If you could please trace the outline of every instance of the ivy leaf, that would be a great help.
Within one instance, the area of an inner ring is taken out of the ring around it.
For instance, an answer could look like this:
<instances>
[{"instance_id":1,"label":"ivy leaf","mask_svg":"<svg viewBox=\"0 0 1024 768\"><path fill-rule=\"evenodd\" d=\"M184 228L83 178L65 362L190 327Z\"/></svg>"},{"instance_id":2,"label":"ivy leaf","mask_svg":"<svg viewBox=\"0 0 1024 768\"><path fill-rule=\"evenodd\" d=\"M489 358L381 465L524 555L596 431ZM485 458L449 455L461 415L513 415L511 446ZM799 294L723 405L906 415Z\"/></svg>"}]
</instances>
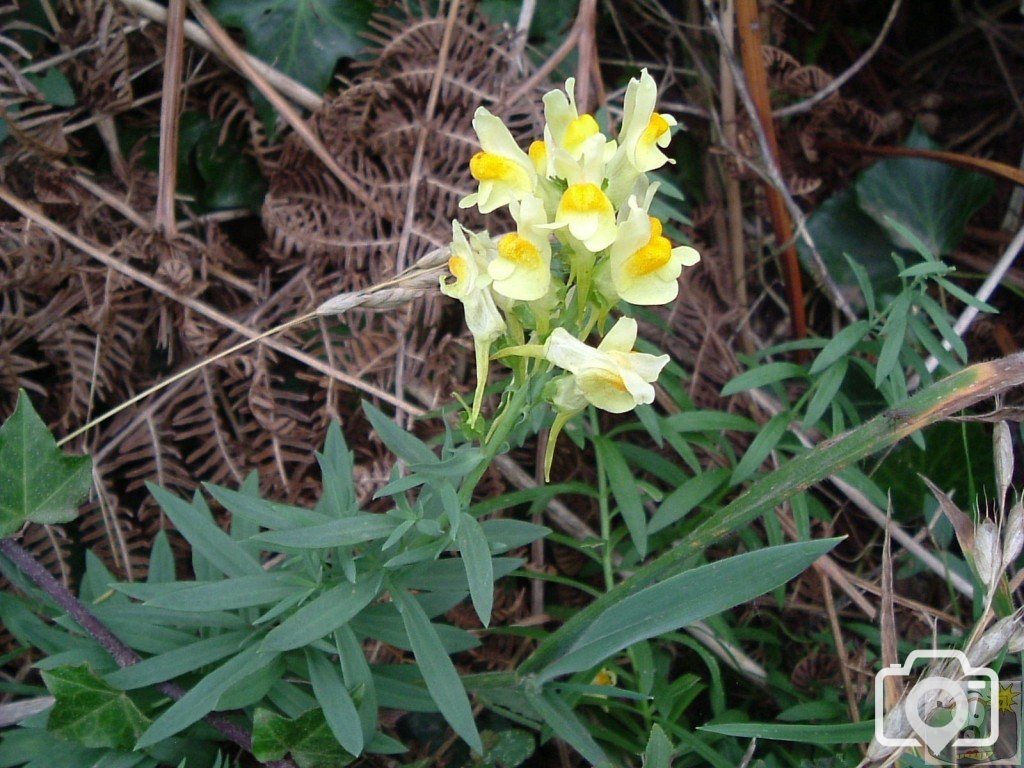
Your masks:
<instances>
[{"instance_id":1,"label":"ivy leaf","mask_svg":"<svg viewBox=\"0 0 1024 768\"><path fill-rule=\"evenodd\" d=\"M93 673L87 663L76 666L61 666L41 673L45 684L56 700L48 720L47 729L60 737L94 748L108 748L124 751L131 750L149 722L127 694L112 687Z\"/></svg>"},{"instance_id":2,"label":"ivy leaf","mask_svg":"<svg viewBox=\"0 0 1024 768\"><path fill-rule=\"evenodd\" d=\"M905 157L890 157L879 162L863 173L854 185L860 208L874 219L901 248L914 249L920 243L934 255L950 254L962 239L967 221L988 199L994 188L994 182L990 178L956 168L938 161ZM941 150L916 123L904 146L917 149ZM906 236L904 229L910 231L911 237Z\"/></svg>"},{"instance_id":3,"label":"ivy leaf","mask_svg":"<svg viewBox=\"0 0 1024 768\"><path fill-rule=\"evenodd\" d=\"M354 758L339 745L328 725L321 709L315 708L295 719L291 720L264 709L257 709L255 714L252 744L252 755L261 762L279 760L289 753L299 768L336 768L350 764Z\"/></svg>"},{"instance_id":4,"label":"ivy leaf","mask_svg":"<svg viewBox=\"0 0 1024 768\"><path fill-rule=\"evenodd\" d=\"M374 0L210 0L208 8L222 24L239 28L244 32L248 51L272 66L320 93L326 90L338 60L344 57L354 57L365 46L359 35L367 29L368 19L375 9Z\"/></svg>"},{"instance_id":5,"label":"ivy leaf","mask_svg":"<svg viewBox=\"0 0 1024 768\"><path fill-rule=\"evenodd\" d=\"M78 505L85 500L91 485L91 459L87 456L75 456L62 453L44 423L34 410L26 393L22 389L14 412L0 428L0 537L8 536L18 531L26 521L44 524L67 522L75 518Z\"/></svg>"}]
</instances>

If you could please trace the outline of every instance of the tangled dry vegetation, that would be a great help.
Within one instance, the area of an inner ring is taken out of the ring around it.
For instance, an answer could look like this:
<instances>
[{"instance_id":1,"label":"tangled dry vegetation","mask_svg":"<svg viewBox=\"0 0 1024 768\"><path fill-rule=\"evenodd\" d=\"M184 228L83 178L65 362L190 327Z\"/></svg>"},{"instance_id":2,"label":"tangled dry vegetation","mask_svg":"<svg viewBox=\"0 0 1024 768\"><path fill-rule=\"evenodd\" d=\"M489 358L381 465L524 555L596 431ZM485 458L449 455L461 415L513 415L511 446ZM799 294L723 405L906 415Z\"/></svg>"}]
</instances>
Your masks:
<instances>
[{"instance_id":1,"label":"tangled dry vegetation","mask_svg":"<svg viewBox=\"0 0 1024 768\"><path fill-rule=\"evenodd\" d=\"M537 135L543 120L537 108L549 78L537 77L510 31L489 24L467 3L430 12L413 0L374 16L365 60L322 100L305 122L343 173L325 167L307 137L283 125L271 135L249 83L220 58L191 43L182 44L183 113L199 113L220 127L219 142L237 142L268 184L261 208L198 213L192 200L179 198L176 217L160 213L168 182L153 163L154 138L161 135L161 63L168 58L164 27L109 0L62 0L52 21L60 54L38 61L18 41L25 23L14 5L0 15L0 112L12 137L0 161L0 182L10 197L0 209L0 418L12 411L19 387L28 391L59 437L185 368L251 335L305 314L331 296L379 283L448 241L459 198L471 192L465 166L476 145L468 117L484 103L520 135ZM143 577L152 535L167 524L142 487L146 480L183 495L202 481L234 485L255 470L266 497L302 503L316 495L315 455L331 418L344 422L365 497L388 476L391 460L369 434L357 407L363 395L407 404L406 413L439 405L469 380L472 355L457 312L430 296L395 312L350 312L343 320L321 319L285 330L275 345L258 344L210 364L71 441L68 448L94 456L94 499L70 532L58 526L29 526L23 543L67 582L84 547L92 549L123 579ZM699 407L722 407L721 386L741 371L736 352L785 337L787 309L773 264L748 257L750 241L763 239L762 138L718 66L718 45L709 31L699 35L652 0L616 9L616 37L597 46L621 50L628 62L653 60L664 66L665 108L685 116L704 147L705 196L684 225L705 259L659 326L644 333L694 372L688 393ZM828 144L890 142L934 103L922 101L903 111L878 107L886 101L835 95L795 112L781 141L781 174L794 198L813 208L863 167L822 148ZM782 50L794 21L774 10L763 56L769 85L779 100L798 104L830 87L831 74ZM802 690L837 682L841 663L829 651L804 656L792 672L794 685ZM78 96L74 106L55 106L30 75L57 66ZM824 579L808 573L788 609L822 615ZM500 665L514 654L514 640L499 637L480 648L476 662ZM584 565L578 551L551 545L552 566L573 577ZM524 592L500 594L494 611L500 619L528 614ZM588 469L570 448L556 458L556 475L587 477ZM822 328L830 324L828 299L809 302ZM582 594L570 587L551 596L559 605L572 605ZM685 54L696 68L685 72L670 59ZM488 493L517 481L494 476ZM525 450L515 458L528 468L535 458ZM472 212L462 211L463 224L476 227ZM585 522L594 523L586 507L575 510ZM613 106L622 94L600 94Z\"/></svg>"},{"instance_id":2,"label":"tangled dry vegetation","mask_svg":"<svg viewBox=\"0 0 1024 768\"><path fill-rule=\"evenodd\" d=\"M4 185L46 219L42 226L7 209L1 222L3 317L0 335L0 411L11 411L19 387L31 391L60 435L239 339L201 307L219 311L257 332L302 315L333 295L380 282L447 241L458 199L469 192L464 170L475 143L466 117L481 101L497 105L523 80L522 62L508 51L511 35L463 12L457 18L436 99L431 98L447 15L431 16L418 6L402 6L400 16L380 14L372 23L367 63L308 119L311 128L363 194L358 196L316 159L305 141L293 132L271 141L242 80L218 60L190 47L185 52L185 110L201 112L223 125L223 136L241 140L270 184L259 215L262 234L234 227L233 214L249 229L257 224L247 211L184 218L172 225L157 223L158 174L146 162L146 142L128 143L111 132L112 118L152 133L160 121L159 85L152 72L165 55L162 29L105 0L66 1L59 9L61 55L54 60L82 98L74 109L53 108L21 70L33 64L10 38L0 61L0 108L17 143L0 165ZM260 344L208 366L71 443L96 458L95 501L79 523L81 543L101 553L118 573L137 577L144 572L147 541L163 520L140 489L146 479L185 492L199 479L236 483L255 470L266 493L295 502L310 493L313 454L332 416L354 420L360 394L276 351ZM445 397L463 380L466 358L456 323L431 296L395 313L349 313L344 326L323 320L286 333L286 346L404 399L406 387L427 406ZM67 579L68 536L56 526L33 531L32 548ZM103 137L110 172L91 176L70 162L91 151L89 127ZM368 485L389 471L382 453L369 441L357 445ZM539 113L518 105L502 114L523 132L537 131ZM167 289L157 293L125 274L131 268L152 277ZM108 256L106 265L69 242L64 231Z\"/></svg>"}]
</instances>

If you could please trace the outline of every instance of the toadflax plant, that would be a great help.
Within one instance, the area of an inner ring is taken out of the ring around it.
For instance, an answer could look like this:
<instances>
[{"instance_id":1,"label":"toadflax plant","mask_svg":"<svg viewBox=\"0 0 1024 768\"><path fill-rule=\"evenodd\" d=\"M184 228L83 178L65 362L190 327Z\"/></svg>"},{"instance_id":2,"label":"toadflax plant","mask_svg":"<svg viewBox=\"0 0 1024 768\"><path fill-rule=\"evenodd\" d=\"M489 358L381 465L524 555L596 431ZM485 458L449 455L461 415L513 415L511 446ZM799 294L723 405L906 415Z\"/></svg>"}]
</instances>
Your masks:
<instances>
[{"instance_id":1,"label":"toadflax plant","mask_svg":"<svg viewBox=\"0 0 1024 768\"><path fill-rule=\"evenodd\" d=\"M354 763L367 753L397 754L405 750L379 715L381 709L439 713L485 766L532 751L535 737L559 736L593 765L637 765L641 755L615 734L599 733L584 710L616 699L646 700L651 691L620 689L612 676L594 674L638 644L733 607L783 585L832 548L836 540L797 541L706 563L703 552L808 485L985 396L1024 381L1024 357L967 369L903 402L897 428L884 416L786 463L774 476L761 478L666 551L647 558L648 519L626 463L617 464L612 490L638 551L629 576L614 572L606 554L606 591L548 633L535 627L537 646L512 670L466 675L450 657L480 643L475 633L446 624L445 613L469 599L487 633L492 622L494 583L525 565L514 552L548 534L547 528L514 518L485 519L486 504L473 504L477 485L492 460L551 421L545 470L560 429L590 406L618 414L654 400L654 385L669 356L635 351L638 324L629 317L611 318L618 305L659 305L675 300L682 268L699 260L696 250L671 244L650 209L658 187L646 175L664 164L673 118L655 112L656 85L646 72L628 84L618 141L606 138L593 116L577 113L572 81L545 96L545 134L523 152L502 122L481 108L473 121L482 145L469 167L480 188L462 202L488 213L508 205L516 230L496 237L455 224L442 292L461 301L475 342L478 381L461 442L451 429L430 446L369 404L363 406L371 425L402 465L376 494L385 511L363 509L354 488L353 459L338 425L331 426L321 455L322 493L311 509L262 499L254 475L236 489L208 485L188 500L152 485L151 492L191 554L187 579L163 531L153 539L146 582L121 583L89 552L75 596L11 537L0 541L0 573L13 587L0 593L0 615L20 645L43 651L37 664L55 701L51 709L26 718L0 742L0 765L219 766L242 750L276 768L326 768ZM89 460L62 456L26 397L0 434L0 520L7 535L27 524L69 519L85 492ZM436 254L396 281L330 301L319 312L389 301L435 280ZM669 766L675 743L693 743L685 722L644 706L640 728L651 735L647 765ZM489 423L480 413L492 358L508 364L513 374ZM231 513L228 529L220 527L208 500ZM395 664L384 645L409 653L414 663ZM604 493L602 526L611 517Z\"/></svg>"},{"instance_id":2,"label":"toadflax plant","mask_svg":"<svg viewBox=\"0 0 1024 768\"><path fill-rule=\"evenodd\" d=\"M477 386L469 417L471 427L479 418L492 348L514 371L513 389L525 386L527 380L555 369L565 372L549 380L541 395L556 410L545 459L545 476L549 474L556 438L566 423L589 405L617 414L654 401L653 384L670 358L632 351L638 334L635 320L623 316L608 328L610 311L621 301L637 305L663 305L676 299L681 268L698 263L700 256L691 246L674 246L664 235L661 221L648 213L659 185L646 175L670 161L662 150L668 146L675 118L654 111L658 88L646 70L627 87L619 141L607 138L592 115L577 112L573 78L566 81L565 91L553 90L544 97L546 128L524 153L501 120L480 107L472 122L483 149L470 160L470 172L480 188L461 202L462 207L476 206L485 214L507 206L517 229L494 240L488 232L473 233L454 222L448 278L441 278L441 291L462 302L476 349ZM585 343L594 331L604 337L595 347Z\"/></svg>"}]
</instances>

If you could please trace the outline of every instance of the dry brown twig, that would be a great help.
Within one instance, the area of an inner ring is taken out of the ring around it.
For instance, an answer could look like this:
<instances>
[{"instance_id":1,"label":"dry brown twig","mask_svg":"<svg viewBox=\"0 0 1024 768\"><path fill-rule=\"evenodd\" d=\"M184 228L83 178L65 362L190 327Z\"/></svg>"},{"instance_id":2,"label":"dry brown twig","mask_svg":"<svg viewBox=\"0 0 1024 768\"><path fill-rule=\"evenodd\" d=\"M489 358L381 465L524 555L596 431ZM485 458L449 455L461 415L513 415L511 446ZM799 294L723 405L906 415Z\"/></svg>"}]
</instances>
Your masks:
<instances>
[{"instance_id":1,"label":"dry brown twig","mask_svg":"<svg viewBox=\"0 0 1024 768\"><path fill-rule=\"evenodd\" d=\"M744 76L735 55L724 34L720 21L711 4L711 0L702 0L711 29L719 44L727 53L726 60L732 72L737 91L748 114L758 143L763 168L750 162L733 147L728 148L743 162L761 176L767 178L779 192L792 218L798 235L807 245L812 255L815 277L826 290L835 305L852 323L858 317L828 272L806 225L806 216L793 199L775 161L765 133L761 127L756 106L745 83ZM777 243L780 248L787 243Z\"/></svg>"},{"instance_id":2,"label":"dry brown twig","mask_svg":"<svg viewBox=\"0 0 1024 768\"><path fill-rule=\"evenodd\" d=\"M874 56L882 45L898 14L902 0L893 0L893 3L878 35L868 49L846 70L832 80L822 89L806 99L799 102L773 111L772 116L777 119L791 116L809 111L818 104L832 96L861 70Z\"/></svg>"},{"instance_id":3,"label":"dry brown twig","mask_svg":"<svg viewBox=\"0 0 1024 768\"><path fill-rule=\"evenodd\" d=\"M313 111L320 109L324 103L322 97L291 78L253 56L244 54L248 63L279 91L301 107ZM142 17L163 24L167 23L168 8L150 0L117 0L123 5ZM221 49L199 25L191 21L186 21L184 27L184 35L191 42L206 51L221 56Z\"/></svg>"},{"instance_id":4,"label":"dry brown twig","mask_svg":"<svg viewBox=\"0 0 1024 768\"><path fill-rule=\"evenodd\" d=\"M158 193L155 217L155 227L170 239L177 234L175 211L175 193L177 188L178 134L183 96L182 77L185 49L184 26L188 0L170 0L166 33L166 41L160 118L159 171Z\"/></svg>"}]
</instances>

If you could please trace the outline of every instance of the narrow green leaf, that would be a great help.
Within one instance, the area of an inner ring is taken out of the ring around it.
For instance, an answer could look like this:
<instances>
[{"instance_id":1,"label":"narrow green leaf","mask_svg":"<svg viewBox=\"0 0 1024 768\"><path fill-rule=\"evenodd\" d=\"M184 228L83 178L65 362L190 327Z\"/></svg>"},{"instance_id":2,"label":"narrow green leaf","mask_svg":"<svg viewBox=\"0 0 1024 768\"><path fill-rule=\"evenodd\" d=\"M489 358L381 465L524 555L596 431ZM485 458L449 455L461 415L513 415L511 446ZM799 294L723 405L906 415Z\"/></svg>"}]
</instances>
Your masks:
<instances>
[{"instance_id":1,"label":"narrow green leaf","mask_svg":"<svg viewBox=\"0 0 1024 768\"><path fill-rule=\"evenodd\" d=\"M479 523L469 514L463 513L457 539L467 577L473 605L484 627L488 627L493 605L494 583L493 565L486 537Z\"/></svg>"},{"instance_id":2,"label":"narrow green leaf","mask_svg":"<svg viewBox=\"0 0 1024 768\"><path fill-rule=\"evenodd\" d=\"M875 387L880 387L882 382L887 378L899 362L899 356L905 341L908 314L910 310L910 294L904 293L894 301L883 331L885 338L876 368L874 381Z\"/></svg>"},{"instance_id":3,"label":"narrow green leaf","mask_svg":"<svg viewBox=\"0 0 1024 768\"><path fill-rule=\"evenodd\" d=\"M65 523L76 518L78 505L87 497L92 481L92 460L87 456L74 456L61 452L43 421L36 413L26 392L20 389L15 410L0 429L0 538L14 534L28 521L43 524Z\"/></svg>"},{"instance_id":4,"label":"narrow green leaf","mask_svg":"<svg viewBox=\"0 0 1024 768\"><path fill-rule=\"evenodd\" d=\"M483 746L474 719L470 702L458 673L447 654L433 626L415 598L403 590L396 590L393 595L404 622L420 672L435 703L455 732L478 754L483 754Z\"/></svg>"},{"instance_id":5,"label":"narrow green leaf","mask_svg":"<svg viewBox=\"0 0 1024 768\"><path fill-rule=\"evenodd\" d=\"M664 731L659 725L654 724L644 753L643 768L672 768L671 760L673 751L671 743Z\"/></svg>"},{"instance_id":6,"label":"narrow green leaf","mask_svg":"<svg viewBox=\"0 0 1024 768\"><path fill-rule=\"evenodd\" d=\"M154 538L150 554L147 578L147 584L164 584L175 581L175 563L174 558L165 529L160 529Z\"/></svg>"},{"instance_id":7,"label":"narrow green leaf","mask_svg":"<svg viewBox=\"0 0 1024 768\"><path fill-rule=\"evenodd\" d=\"M289 753L299 768L339 768L350 764L353 759L339 744L328 725L322 710L316 708L293 720L288 719L264 709L256 709L253 724L252 753L257 760L265 763L282 759Z\"/></svg>"},{"instance_id":8,"label":"narrow green leaf","mask_svg":"<svg viewBox=\"0 0 1024 768\"><path fill-rule=\"evenodd\" d=\"M328 428L323 453L316 453L316 457L321 469L323 486L323 496L321 500L321 506L334 517L345 516L355 511L356 502L353 473L354 469L352 453L348 449L339 425L336 421L332 421Z\"/></svg>"},{"instance_id":9,"label":"narrow green leaf","mask_svg":"<svg viewBox=\"0 0 1024 768\"><path fill-rule=\"evenodd\" d=\"M42 673L44 682L56 701L47 721L47 730L59 737L93 748L107 748L126 751L131 749L148 724L148 720L125 693L114 688L93 673L86 663L79 666L58 667Z\"/></svg>"},{"instance_id":10,"label":"narrow green leaf","mask_svg":"<svg viewBox=\"0 0 1024 768\"><path fill-rule=\"evenodd\" d=\"M709 724L698 728L698 730L734 737L779 740L821 745L830 744L855 744L870 741L874 734L875 721L871 720L856 723L811 725L772 723L735 723Z\"/></svg>"},{"instance_id":11,"label":"narrow green leaf","mask_svg":"<svg viewBox=\"0 0 1024 768\"><path fill-rule=\"evenodd\" d=\"M191 644L153 656L136 664L106 675L105 680L111 685L123 690L130 690L166 681L197 670L231 655L239 650L251 633L247 630L238 630L198 640Z\"/></svg>"},{"instance_id":12,"label":"narrow green leaf","mask_svg":"<svg viewBox=\"0 0 1024 768\"><path fill-rule=\"evenodd\" d=\"M734 470L730 482L734 485L738 485L747 479L757 471L785 433L793 417L788 411L783 411L775 416L766 424L752 442Z\"/></svg>"},{"instance_id":13,"label":"narrow green leaf","mask_svg":"<svg viewBox=\"0 0 1024 768\"><path fill-rule=\"evenodd\" d=\"M810 369L809 373L813 376L820 373L844 356L867 335L871 328L871 323L865 319L853 323L839 331L821 351L815 359Z\"/></svg>"},{"instance_id":14,"label":"narrow green leaf","mask_svg":"<svg viewBox=\"0 0 1024 768\"><path fill-rule=\"evenodd\" d=\"M733 378L723 388L721 393L724 398L749 389L763 387L786 379L797 378L806 378L807 373L803 367L792 363L782 362L773 362L760 365Z\"/></svg>"},{"instance_id":15,"label":"narrow green leaf","mask_svg":"<svg viewBox=\"0 0 1024 768\"><path fill-rule=\"evenodd\" d=\"M400 458L410 464L438 464L439 460L432 450L424 443L409 432L401 428L391 419L367 401L363 401L363 409L374 430L387 447Z\"/></svg>"},{"instance_id":16,"label":"narrow green leaf","mask_svg":"<svg viewBox=\"0 0 1024 768\"><path fill-rule=\"evenodd\" d=\"M324 717L331 731L345 750L353 755L360 755L364 746L364 738L359 715L349 692L342 681L338 667L320 652L307 648L305 652L307 665L314 694L323 709Z\"/></svg>"},{"instance_id":17,"label":"narrow green leaf","mask_svg":"<svg viewBox=\"0 0 1024 768\"><path fill-rule=\"evenodd\" d=\"M969 306L975 307L980 311L988 313L995 313L999 311L996 308L989 304L979 299L945 278L936 278L936 282L943 286L946 290Z\"/></svg>"},{"instance_id":18,"label":"narrow green leaf","mask_svg":"<svg viewBox=\"0 0 1024 768\"><path fill-rule=\"evenodd\" d=\"M204 504L200 510L201 498L197 495L192 505L156 485L147 482L147 488L166 513L175 527L197 552L223 574L230 577L265 573L257 559L216 525Z\"/></svg>"},{"instance_id":19,"label":"narrow green leaf","mask_svg":"<svg viewBox=\"0 0 1024 768\"><path fill-rule=\"evenodd\" d=\"M931 319L934 326L941 336L950 346L963 363L967 361L967 350L962 338L957 334L950 323L950 319L947 312L936 301L923 292L916 298L916 303L924 309Z\"/></svg>"},{"instance_id":20,"label":"narrow green leaf","mask_svg":"<svg viewBox=\"0 0 1024 768\"><path fill-rule=\"evenodd\" d=\"M379 594L382 578L379 572L353 584L344 583L328 590L298 610L267 635L262 644L262 650L283 651L292 649L314 642L348 622L374 600Z\"/></svg>"},{"instance_id":21,"label":"narrow green leaf","mask_svg":"<svg viewBox=\"0 0 1024 768\"><path fill-rule=\"evenodd\" d=\"M631 538L641 558L646 558L648 537L646 514L635 479L624 458L612 442L605 438L595 437L594 444L606 472L611 490Z\"/></svg>"},{"instance_id":22,"label":"narrow green leaf","mask_svg":"<svg viewBox=\"0 0 1024 768\"><path fill-rule=\"evenodd\" d=\"M377 728L378 706L374 679L360 643L356 636L346 625L335 631L334 639L345 683L349 689L360 692L357 708L365 744L369 743L372 751L372 742Z\"/></svg>"},{"instance_id":23,"label":"narrow green leaf","mask_svg":"<svg viewBox=\"0 0 1024 768\"><path fill-rule=\"evenodd\" d=\"M836 545L840 539L830 539L794 543L762 549L718 561L681 573L626 597L600 614L553 663L541 672L540 681L591 668L635 643L677 629L745 602L789 581Z\"/></svg>"},{"instance_id":24,"label":"narrow green leaf","mask_svg":"<svg viewBox=\"0 0 1024 768\"><path fill-rule=\"evenodd\" d=\"M494 518L479 523L482 530L488 542L490 550L493 554L501 554L531 543L548 535L552 530L544 526L520 520L505 518Z\"/></svg>"},{"instance_id":25,"label":"narrow green leaf","mask_svg":"<svg viewBox=\"0 0 1024 768\"><path fill-rule=\"evenodd\" d=\"M329 522L331 518L319 512L299 507L272 502L247 493L212 484L203 484L211 496L235 516L243 517L263 527L275 530L317 525Z\"/></svg>"},{"instance_id":26,"label":"narrow green leaf","mask_svg":"<svg viewBox=\"0 0 1024 768\"><path fill-rule=\"evenodd\" d=\"M642 424L660 449L664 442L661 429L660 417L651 405L638 405L634 411Z\"/></svg>"},{"instance_id":27,"label":"narrow green leaf","mask_svg":"<svg viewBox=\"0 0 1024 768\"><path fill-rule=\"evenodd\" d=\"M221 695L235 683L258 669L275 662L276 654L262 654L252 645L237 655L220 667L207 675L189 690L184 697L176 702L152 723L135 745L136 750L152 746L178 733L202 718L216 707Z\"/></svg>"},{"instance_id":28,"label":"narrow green leaf","mask_svg":"<svg viewBox=\"0 0 1024 768\"><path fill-rule=\"evenodd\" d=\"M730 430L748 432L759 432L759 425L752 420L738 415L718 411L696 410L681 413L666 417L663 421L663 425L677 432L718 432Z\"/></svg>"},{"instance_id":29,"label":"narrow green leaf","mask_svg":"<svg viewBox=\"0 0 1024 768\"><path fill-rule=\"evenodd\" d=\"M589 730L581 723L572 710L559 696L546 692L541 693L527 692L526 698L539 717L556 735L574 748L590 765L605 768L610 768L611 764L607 756L591 735Z\"/></svg>"},{"instance_id":30,"label":"narrow green leaf","mask_svg":"<svg viewBox=\"0 0 1024 768\"><path fill-rule=\"evenodd\" d=\"M856 260L849 255L844 253L843 255L851 270L857 282L863 296L869 316L873 317L876 310L874 290L871 279L866 269Z\"/></svg>"},{"instance_id":31,"label":"narrow green leaf","mask_svg":"<svg viewBox=\"0 0 1024 768\"><path fill-rule=\"evenodd\" d=\"M831 405L845 378L849 364L847 359L840 359L830 366L816 382L815 391L806 409L803 421L805 428L811 428L819 421Z\"/></svg>"},{"instance_id":32,"label":"narrow green leaf","mask_svg":"<svg viewBox=\"0 0 1024 768\"><path fill-rule=\"evenodd\" d=\"M145 600L148 606L175 610L201 612L231 610L268 604L282 600L302 590L302 587L275 574L263 573L258 575L242 576L215 582L194 582L184 584L180 589Z\"/></svg>"},{"instance_id":33,"label":"narrow green leaf","mask_svg":"<svg viewBox=\"0 0 1024 768\"><path fill-rule=\"evenodd\" d=\"M951 353L939 340L919 317L911 314L908 319L911 332L929 354L935 357L944 370L954 372L962 367Z\"/></svg>"},{"instance_id":34,"label":"narrow green leaf","mask_svg":"<svg viewBox=\"0 0 1024 768\"><path fill-rule=\"evenodd\" d=\"M600 615L626 597L683 571L711 544L722 542L738 530L784 501L829 476L846 471L858 461L877 453L931 424L963 409L983 398L1024 382L1020 358L1010 358L971 366L925 388L897 406L900 418L894 419L890 410L786 462L776 471L755 481L747 491L730 502L692 531L676 545L636 570L632 575L568 618L564 624L541 641L533 654L520 665L518 673L522 675L534 673L554 660Z\"/></svg>"},{"instance_id":35,"label":"narrow green leaf","mask_svg":"<svg viewBox=\"0 0 1024 768\"><path fill-rule=\"evenodd\" d=\"M728 469L716 469L700 473L686 481L662 501L657 511L652 517L648 525L648 534L653 534L679 521L721 487L729 479L730 473Z\"/></svg>"},{"instance_id":36,"label":"narrow green leaf","mask_svg":"<svg viewBox=\"0 0 1024 768\"><path fill-rule=\"evenodd\" d=\"M360 513L314 526L267 532L254 537L250 541L264 547L285 550L298 550L321 549L353 545L388 537L398 525L400 521L383 514Z\"/></svg>"}]
</instances>

